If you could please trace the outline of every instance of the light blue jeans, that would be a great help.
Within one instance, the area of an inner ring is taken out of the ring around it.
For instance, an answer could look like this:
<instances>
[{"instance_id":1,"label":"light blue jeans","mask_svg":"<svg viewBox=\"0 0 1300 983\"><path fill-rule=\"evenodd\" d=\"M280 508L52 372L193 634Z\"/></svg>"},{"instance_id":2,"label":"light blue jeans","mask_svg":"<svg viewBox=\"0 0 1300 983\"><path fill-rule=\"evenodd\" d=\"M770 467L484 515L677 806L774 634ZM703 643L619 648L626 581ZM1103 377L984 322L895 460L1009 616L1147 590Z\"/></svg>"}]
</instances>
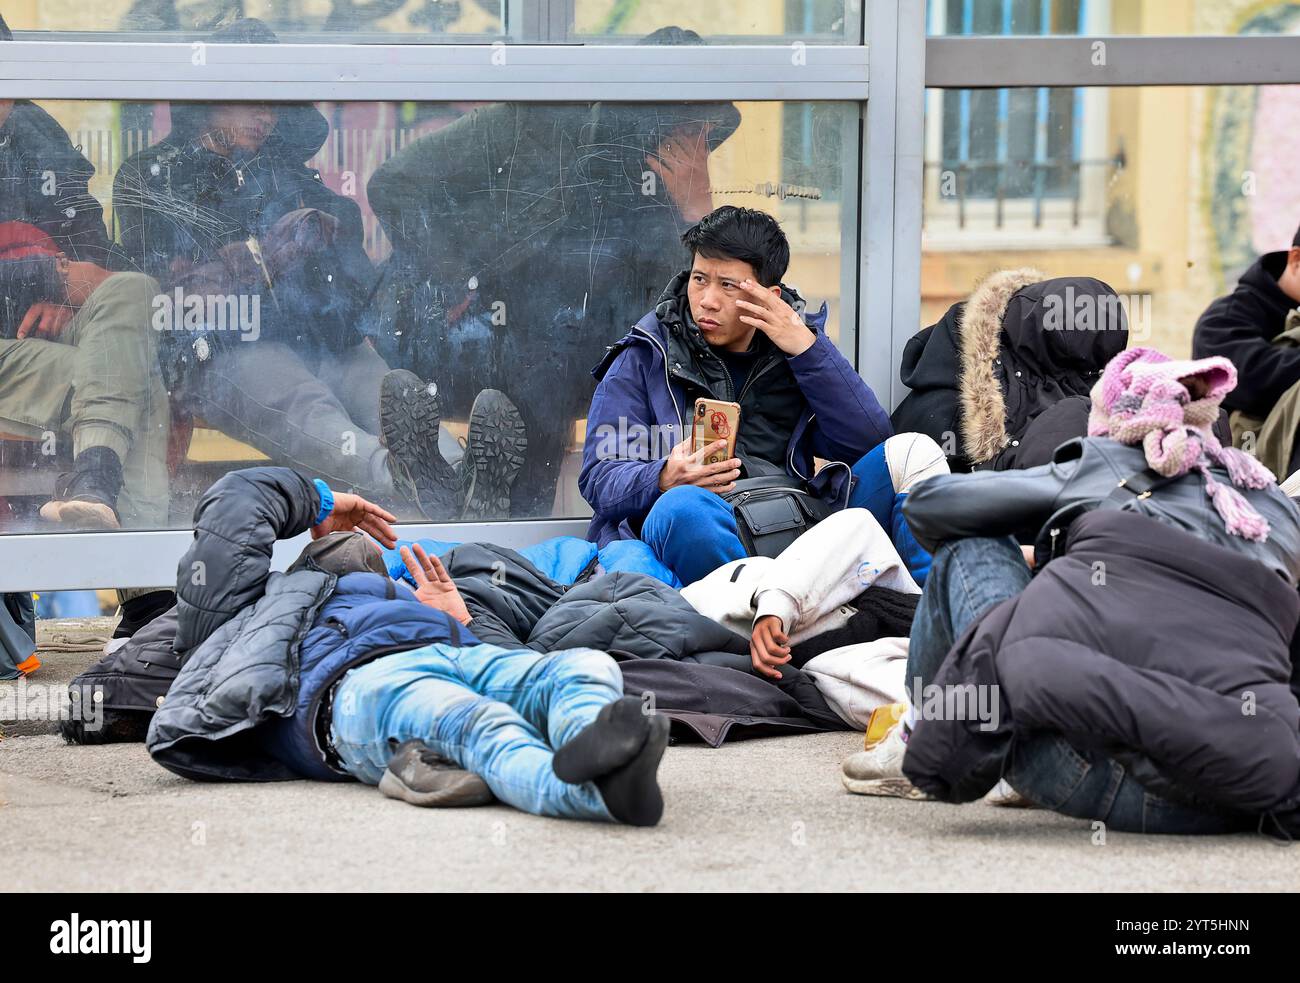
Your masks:
<instances>
[{"instance_id":1,"label":"light blue jeans","mask_svg":"<svg viewBox=\"0 0 1300 983\"><path fill-rule=\"evenodd\" d=\"M574 649L545 654L527 649L509 650L486 644L458 648L439 643L383 657L348 672L340 683L333 704L331 735L335 748L348 772L362 782L376 786L396 748L405 740L420 739L437 754L482 777L499 800L536 815L610 821L611 817L595 784L569 785L555 776L552 766L553 749L559 749L593 721L601 708L622 696L621 672L608 654L589 649Z\"/></svg>"}]
</instances>

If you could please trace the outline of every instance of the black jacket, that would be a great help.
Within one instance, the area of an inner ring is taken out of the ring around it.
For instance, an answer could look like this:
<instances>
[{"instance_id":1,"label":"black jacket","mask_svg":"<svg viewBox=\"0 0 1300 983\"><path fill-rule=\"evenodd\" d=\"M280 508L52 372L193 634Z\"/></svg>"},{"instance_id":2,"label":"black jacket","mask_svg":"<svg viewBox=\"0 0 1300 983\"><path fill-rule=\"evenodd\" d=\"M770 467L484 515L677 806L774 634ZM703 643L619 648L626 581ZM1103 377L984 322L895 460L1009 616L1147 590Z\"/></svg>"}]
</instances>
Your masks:
<instances>
[{"instance_id":1,"label":"black jacket","mask_svg":"<svg viewBox=\"0 0 1300 983\"><path fill-rule=\"evenodd\" d=\"M138 268L157 279L167 294L197 267L222 259L222 249L255 238L264 244L280 219L305 208L329 215L328 230L300 224L299 236L326 240L327 249L307 248L295 269L279 271L275 284L260 291L261 337L300 346L340 351L362 341L356 326L375 284L376 275L364 251L364 231L358 203L329 189L307 161L321 148L330 131L325 117L311 104L277 104L277 123L256 152L223 156L203 147L200 139L208 127L212 106L196 103L171 104L172 129L165 138L123 162L114 179L114 216L123 249ZM212 41L272 42L275 36L255 21L242 21L213 35ZM242 292L248 287L234 286L230 292Z\"/></svg>"},{"instance_id":2,"label":"black jacket","mask_svg":"<svg viewBox=\"0 0 1300 983\"><path fill-rule=\"evenodd\" d=\"M45 110L26 100L18 100L0 132L0 221L18 221L35 225L48 234L69 258L115 269L121 265L107 238L101 204L89 193L88 184L96 169L71 142L66 132Z\"/></svg>"},{"instance_id":3,"label":"black jacket","mask_svg":"<svg viewBox=\"0 0 1300 983\"><path fill-rule=\"evenodd\" d=\"M1103 438L1082 438L1060 446L1051 464L1012 472L937 476L920 483L909 494L903 508L910 528L922 546L932 552L945 541L977 536L1014 536L1023 543L1061 544L1071 521L1106 500L1121 481L1147 469L1143 450ZM1205 493L1203 476L1196 471L1156 490L1146 500L1132 496L1123 507L1182 530L1229 552L1243 555L1264 566L1293 588L1300 579L1300 508L1274 485L1267 489L1242 493L1270 524L1270 536L1262 545L1229 533ZM1212 468L1217 480L1228 483L1225 472Z\"/></svg>"},{"instance_id":4,"label":"black jacket","mask_svg":"<svg viewBox=\"0 0 1300 983\"><path fill-rule=\"evenodd\" d=\"M1284 330L1288 313L1299 305L1285 294L1278 285L1278 278L1286 266L1287 252L1281 251L1264 255L1243 274L1233 292L1212 302L1198 320L1193 333L1193 357L1225 356L1232 361L1238 372L1237 387L1224 398L1225 409L1244 411L1252 416L1265 417L1284 393L1300 380L1300 348L1273 346L1270 341Z\"/></svg>"},{"instance_id":5,"label":"black jacket","mask_svg":"<svg viewBox=\"0 0 1300 983\"><path fill-rule=\"evenodd\" d=\"M1046 278L1035 270L1002 271L987 278L964 303L954 305L939 322L918 333L906 344L899 378L912 390L891 415L895 432L925 432L944 448L954 471L1027 468L1048 462L1054 449L1064 440L1085 435L1089 393L1106 363L1128 345L1127 318L1115 292L1105 283L1088 277Z\"/></svg>"}]
</instances>

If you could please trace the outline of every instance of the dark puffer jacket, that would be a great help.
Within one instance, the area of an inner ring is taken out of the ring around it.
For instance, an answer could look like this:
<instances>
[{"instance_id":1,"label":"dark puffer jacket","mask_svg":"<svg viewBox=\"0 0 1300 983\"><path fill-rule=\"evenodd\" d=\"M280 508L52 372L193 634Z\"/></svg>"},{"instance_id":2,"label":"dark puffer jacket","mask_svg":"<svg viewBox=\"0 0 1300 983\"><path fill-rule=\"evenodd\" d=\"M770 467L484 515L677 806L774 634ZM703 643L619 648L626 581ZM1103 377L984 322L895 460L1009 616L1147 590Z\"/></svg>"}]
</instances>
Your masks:
<instances>
[{"instance_id":1,"label":"dark puffer jacket","mask_svg":"<svg viewBox=\"0 0 1300 983\"><path fill-rule=\"evenodd\" d=\"M1290 688L1289 643L1300 617L1300 595L1265 565L1142 515L1111 510L1090 512L1073 524L1065 556L1049 563L1021 594L993 608L957 642L932 682L938 687L997 686L1001 717L996 731L984 732L979 721L920 719L909 742L903 772L920 788L948 802L969 802L990 791L1018 737L1040 731L1057 732L1078 747L1100 750L1119 761L1148 790L1178 802L1206 802L1252 814L1272 813L1291 832L1300 831L1300 708Z\"/></svg>"},{"instance_id":2,"label":"dark puffer jacket","mask_svg":"<svg viewBox=\"0 0 1300 983\"><path fill-rule=\"evenodd\" d=\"M301 209L314 209L331 217L331 227L314 235L327 240L330 262L303 262L291 276L283 270L277 282L261 296L262 337L284 342L339 351L361 342L356 323L375 281L375 272L364 252L361 213L356 201L333 192L306 162L321 148L330 130L325 117L311 104L277 104L277 123L256 151L224 156L206 148L200 140L209 128L213 105L175 102L171 106L172 129L164 139L129 158L115 174L114 213L123 249L136 265L167 287L199 265L218 259L223 246L265 239L279 219ZM276 35L258 21L248 18L213 34L212 42L273 43Z\"/></svg>"},{"instance_id":3,"label":"dark puffer jacket","mask_svg":"<svg viewBox=\"0 0 1300 983\"><path fill-rule=\"evenodd\" d=\"M1028 468L1048 462L1060 442L1085 435L1089 394L1106 363L1128 345L1127 317L1112 287L1088 277L1047 278L1035 269L1020 269L998 272L982 282L965 302L953 306L939 322L911 337L904 350L900 378L912 390L891 415L895 432L925 432L946 450L952 470Z\"/></svg>"},{"instance_id":4,"label":"dark puffer jacket","mask_svg":"<svg viewBox=\"0 0 1300 983\"><path fill-rule=\"evenodd\" d=\"M748 640L696 611L678 592L656 579L639 574L611 573L580 577L572 587L551 580L524 557L507 548L483 544L463 544L444 555L443 562L464 597L472 618L470 629L484 642L510 648L522 645L543 652L578 646L606 651L620 661L626 694L639 695L653 691L656 706L694 736L716 746L738 725L744 735L845 729L844 721L830 709L811 676L791 666L782 667L781 680L769 681L753 672L748 652Z\"/></svg>"},{"instance_id":5,"label":"dark puffer jacket","mask_svg":"<svg viewBox=\"0 0 1300 983\"><path fill-rule=\"evenodd\" d=\"M1300 510L1276 487L1242 493L1272 526L1268 541L1260 544L1229 535L1205 494L1203 477L1196 472L1155 489L1148 498L1115 490L1119 481L1144 469L1143 451L1098 438L1064 445L1057 463L1032 470L934 478L916 488L903 509L918 538L928 547L973 535L1057 539L1064 549L1054 560L1041 553L1038 572L1024 592L990 609L954 645L932 682L938 686L998 686L1000 725L986 733L978 721L921 719L910 741L903 771L921 788L947 801L971 801L995 785L1018 737L1037 731L1057 732L1076 746L1101 750L1122 763L1147 789L1176 801L1209 803L1257 815L1269 811L1294 830L1300 794L1300 708L1291 689L1290 645L1300 616Z\"/></svg>"},{"instance_id":6,"label":"dark puffer jacket","mask_svg":"<svg viewBox=\"0 0 1300 983\"><path fill-rule=\"evenodd\" d=\"M175 650L182 655L182 666L150 724L146 742L153 759L178 774L201 780L339 779L346 776L328 749L328 692L347 670L383 655L431 644L475 644L478 640L444 614L417 602L409 588L376 574L350 573L340 578L310 566L291 573L269 573L274 541L294 537L313 526L320 504L315 485L293 470L267 467L231 472L208 489L195 512L195 541L178 566Z\"/></svg>"}]
</instances>

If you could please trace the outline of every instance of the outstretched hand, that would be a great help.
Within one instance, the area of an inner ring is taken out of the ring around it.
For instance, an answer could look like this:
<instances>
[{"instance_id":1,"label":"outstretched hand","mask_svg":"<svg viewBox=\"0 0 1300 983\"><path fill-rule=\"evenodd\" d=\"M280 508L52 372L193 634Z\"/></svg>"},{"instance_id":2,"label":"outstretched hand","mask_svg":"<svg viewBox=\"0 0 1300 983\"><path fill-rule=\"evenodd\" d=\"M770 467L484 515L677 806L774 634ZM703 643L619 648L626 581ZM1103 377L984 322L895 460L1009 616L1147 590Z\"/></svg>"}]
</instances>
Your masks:
<instances>
[{"instance_id":1,"label":"outstretched hand","mask_svg":"<svg viewBox=\"0 0 1300 983\"><path fill-rule=\"evenodd\" d=\"M788 643L789 639L783 629L781 619L773 614L761 618L755 623L750 642L751 661L755 671L770 678L781 679L781 673L778 668L791 660L791 650Z\"/></svg>"},{"instance_id":2,"label":"outstretched hand","mask_svg":"<svg viewBox=\"0 0 1300 983\"><path fill-rule=\"evenodd\" d=\"M397 540L395 532L391 524L397 521L395 516L382 508L355 494L335 492L333 509L324 521L311 529L312 539L318 539L335 532L347 532L358 530L367 533L387 548L395 547Z\"/></svg>"},{"instance_id":3,"label":"outstretched hand","mask_svg":"<svg viewBox=\"0 0 1300 983\"><path fill-rule=\"evenodd\" d=\"M400 550L401 557L416 586L415 595L421 603L447 614L464 625L469 625L471 616L454 582L437 557L428 555L418 543L413 548L404 546Z\"/></svg>"}]
</instances>

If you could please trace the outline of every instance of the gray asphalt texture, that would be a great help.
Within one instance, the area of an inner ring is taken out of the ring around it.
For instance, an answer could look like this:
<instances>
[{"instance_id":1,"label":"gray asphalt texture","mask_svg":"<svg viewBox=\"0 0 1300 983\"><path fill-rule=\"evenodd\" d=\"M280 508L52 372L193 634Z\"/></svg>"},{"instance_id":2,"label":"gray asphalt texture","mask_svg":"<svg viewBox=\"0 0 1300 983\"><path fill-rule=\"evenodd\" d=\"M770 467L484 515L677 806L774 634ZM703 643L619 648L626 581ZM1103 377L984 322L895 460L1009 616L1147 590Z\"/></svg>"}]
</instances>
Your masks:
<instances>
[{"instance_id":1,"label":"gray asphalt texture","mask_svg":"<svg viewBox=\"0 0 1300 983\"><path fill-rule=\"evenodd\" d=\"M464 810L427 810L386 798L367 785L300 782L253 785L192 783L155 766L142 746L71 747L43 728L0 726L8 735L0 743L0 891L357 891L362 890L581 891L1294 891L1300 888L1300 855L1258 836L1162 837L1105 832L1104 842L1088 823L1040 811L849 796L839 783L838 761L861 746L860 733L756 739L713 749L697 745L670 746L659 774L668 808L659 827L646 829L533 817L500 805ZM58 684L92 660L86 653L50 658L30 681Z\"/></svg>"}]
</instances>

